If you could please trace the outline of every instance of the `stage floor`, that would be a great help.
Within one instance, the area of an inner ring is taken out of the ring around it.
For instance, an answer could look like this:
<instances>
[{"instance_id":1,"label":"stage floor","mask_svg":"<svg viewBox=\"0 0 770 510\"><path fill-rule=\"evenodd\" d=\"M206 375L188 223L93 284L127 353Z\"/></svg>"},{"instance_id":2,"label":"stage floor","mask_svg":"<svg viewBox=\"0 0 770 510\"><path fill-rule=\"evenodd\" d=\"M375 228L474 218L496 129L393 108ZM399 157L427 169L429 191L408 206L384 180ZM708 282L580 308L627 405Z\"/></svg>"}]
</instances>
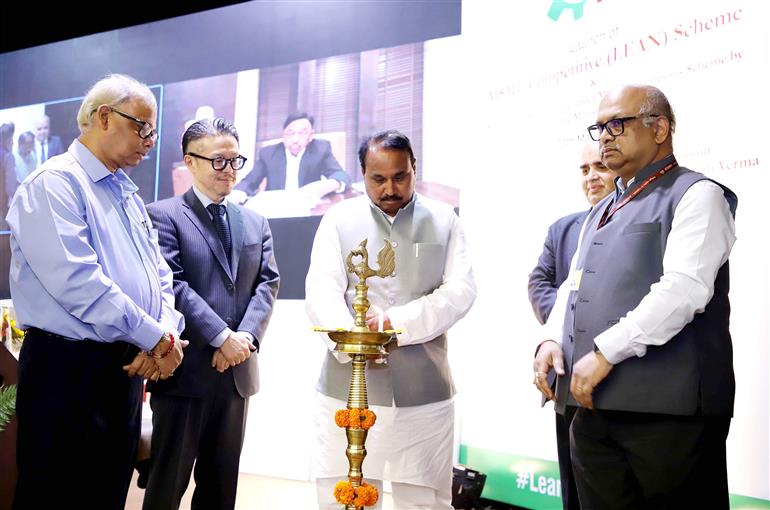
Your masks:
<instances>
[{"instance_id":1,"label":"stage floor","mask_svg":"<svg viewBox=\"0 0 770 510\"><path fill-rule=\"evenodd\" d=\"M239 477L239 481L236 505L236 510L269 510L281 508L288 508L287 501L295 502L292 510L317 510L315 483L277 478L241 473ZM135 470L125 509L126 510L141 510L144 490L137 487L136 483L137 475ZM180 510L189 510L190 508L194 483L191 479L190 485L180 505ZM393 510L391 493L385 493L383 503L383 510Z\"/></svg>"}]
</instances>

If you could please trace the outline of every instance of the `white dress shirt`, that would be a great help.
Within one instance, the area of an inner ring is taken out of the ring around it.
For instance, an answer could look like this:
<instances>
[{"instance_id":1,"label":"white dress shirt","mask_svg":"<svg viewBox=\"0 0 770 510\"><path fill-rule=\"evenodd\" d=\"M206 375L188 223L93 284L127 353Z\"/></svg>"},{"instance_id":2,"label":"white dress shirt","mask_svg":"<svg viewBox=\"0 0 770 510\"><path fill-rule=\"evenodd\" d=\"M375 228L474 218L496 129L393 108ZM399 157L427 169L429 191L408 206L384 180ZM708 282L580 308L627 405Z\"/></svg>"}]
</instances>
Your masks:
<instances>
[{"instance_id":1,"label":"white dress shirt","mask_svg":"<svg viewBox=\"0 0 770 510\"><path fill-rule=\"evenodd\" d=\"M299 173L301 160L305 152L304 147L295 157L286 147L285 151L286 161L286 173L285 190L295 190L299 189Z\"/></svg>"},{"instance_id":2,"label":"white dress shirt","mask_svg":"<svg viewBox=\"0 0 770 510\"><path fill-rule=\"evenodd\" d=\"M36 139L35 142L35 150L37 157L37 161L41 164L51 156L47 153L49 148L47 145L47 141L41 142ZM44 161L43 157L43 149L45 145L46 157Z\"/></svg>"},{"instance_id":3,"label":"white dress shirt","mask_svg":"<svg viewBox=\"0 0 770 510\"><path fill-rule=\"evenodd\" d=\"M662 346L681 331L698 313L702 313L713 295L715 278L721 266L727 261L735 239L735 225L722 189L712 181L703 180L694 184L685 192L676 208L663 259L663 274L640 303L616 324L596 337L594 343L610 363L615 364L633 356L645 356L648 346ZM584 230L596 214L604 213L595 209L590 212L582 227L576 253L572 260L569 277L559 288L553 310L543 330L542 340L553 340L562 344L562 330L573 273L583 269L575 267L581 248ZM616 271L630 270L619 263ZM618 180L619 186L622 190L622 181Z\"/></svg>"}]
</instances>

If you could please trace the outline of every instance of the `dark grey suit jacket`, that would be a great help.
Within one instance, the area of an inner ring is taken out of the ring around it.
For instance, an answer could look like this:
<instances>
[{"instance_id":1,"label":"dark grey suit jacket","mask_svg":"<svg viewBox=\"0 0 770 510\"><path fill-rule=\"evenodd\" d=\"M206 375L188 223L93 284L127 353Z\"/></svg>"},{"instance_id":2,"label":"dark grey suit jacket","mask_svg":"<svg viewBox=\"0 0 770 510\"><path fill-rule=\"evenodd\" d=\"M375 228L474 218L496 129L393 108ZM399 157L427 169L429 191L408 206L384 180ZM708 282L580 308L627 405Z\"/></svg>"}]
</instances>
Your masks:
<instances>
[{"instance_id":1,"label":"dark grey suit jacket","mask_svg":"<svg viewBox=\"0 0 770 510\"><path fill-rule=\"evenodd\" d=\"M48 139L46 143L46 152L47 160L54 156L64 153L66 149L65 148L59 136L51 135ZM45 161L38 161L38 165L42 164ZM37 147L36 145L35 151Z\"/></svg>"},{"instance_id":2,"label":"dark grey suit jacket","mask_svg":"<svg viewBox=\"0 0 770 510\"><path fill-rule=\"evenodd\" d=\"M528 294L534 313L541 324L545 323L554 305L558 288L568 277L571 260L576 250L581 226L590 210L573 214L560 218L549 227L542 254L540 256L537 264L529 276L528 289Z\"/></svg>"},{"instance_id":3,"label":"dark grey suit jacket","mask_svg":"<svg viewBox=\"0 0 770 510\"><path fill-rule=\"evenodd\" d=\"M191 342L184 352L184 360L172 378L147 385L150 391L172 395L191 397L202 397L214 383L218 374L210 365L215 348L208 344L226 327L236 331L245 331L253 334L258 348L264 335L278 291L279 275L273 252L271 232L266 219L252 211L228 202L227 213L232 239L232 263L229 264L213 223L201 202L190 188L184 195L149 204L147 209L158 235L161 252L173 271L176 308L185 316L186 328L181 337ZM238 393L245 398L257 392L259 385L257 355L252 355L247 361L227 371L233 374Z\"/></svg>"},{"instance_id":4,"label":"dark grey suit jacket","mask_svg":"<svg viewBox=\"0 0 770 510\"><path fill-rule=\"evenodd\" d=\"M286 158L285 147L282 142L274 145L266 146L259 151L259 159L250 173L237 185L236 189L243 191L249 195L255 195L263 179L267 177L267 185L266 190L276 190L285 189L286 183ZM299 187L320 180L322 176L345 183L346 189L350 184L350 179L335 158L331 151L331 143L325 140L314 139L307 146L300 162L299 179Z\"/></svg>"}]
</instances>

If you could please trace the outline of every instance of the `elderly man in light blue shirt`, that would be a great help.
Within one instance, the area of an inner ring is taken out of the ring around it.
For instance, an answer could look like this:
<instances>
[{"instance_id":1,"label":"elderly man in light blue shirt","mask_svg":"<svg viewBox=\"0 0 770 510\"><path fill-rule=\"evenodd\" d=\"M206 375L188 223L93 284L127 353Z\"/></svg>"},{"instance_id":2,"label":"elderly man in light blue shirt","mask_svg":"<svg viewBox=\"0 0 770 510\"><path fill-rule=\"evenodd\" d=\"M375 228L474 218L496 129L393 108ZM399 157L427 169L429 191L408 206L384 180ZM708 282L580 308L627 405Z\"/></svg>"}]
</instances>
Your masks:
<instances>
[{"instance_id":1,"label":"elderly man in light blue shirt","mask_svg":"<svg viewBox=\"0 0 770 510\"><path fill-rule=\"evenodd\" d=\"M15 509L78 506L84 508L124 508L140 431L142 377L166 379L181 364L183 342L178 337L185 319L175 310L171 271L160 254L156 235L135 185L122 169L138 165L155 144L156 99L146 85L124 75L110 75L96 83L85 97L77 117L81 135L64 154L48 160L19 187L6 217L11 231L10 289L19 324L28 331L19 358L17 463L19 470Z\"/></svg>"}]
</instances>

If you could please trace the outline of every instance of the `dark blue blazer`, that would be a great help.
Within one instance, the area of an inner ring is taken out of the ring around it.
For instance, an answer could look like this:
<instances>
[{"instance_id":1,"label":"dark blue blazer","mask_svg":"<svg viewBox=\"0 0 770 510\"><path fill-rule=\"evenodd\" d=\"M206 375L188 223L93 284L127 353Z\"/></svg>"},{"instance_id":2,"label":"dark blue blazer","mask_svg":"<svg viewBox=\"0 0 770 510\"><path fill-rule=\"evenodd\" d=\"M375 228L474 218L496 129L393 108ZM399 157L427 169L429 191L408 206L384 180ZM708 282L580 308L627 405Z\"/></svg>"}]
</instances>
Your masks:
<instances>
[{"instance_id":1,"label":"dark blue blazer","mask_svg":"<svg viewBox=\"0 0 770 510\"><path fill-rule=\"evenodd\" d=\"M279 275L274 257L271 233L267 220L253 211L228 203L227 214L232 240L231 264L229 263L212 221L202 204L191 189L182 195L147 205L148 213L157 231L161 251L173 272L173 283L177 309L185 316L186 326L181 336L190 342L184 353L184 359L172 378L147 385L150 391L185 397L200 397L213 386L219 373L210 365L215 348L208 344L225 328L252 333L258 346L263 338L278 291ZM257 392L259 385L257 357L255 352L247 361L227 370L225 374L232 373L238 393L245 398Z\"/></svg>"},{"instance_id":2,"label":"dark blue blazer","mask_svg":"<svg viewBox=\"0 0 770 510\"><path fill-rule=\"evenodd\" d=\"M64 153L65 149L61 140L59 136L53 135L48 138L47 143L47 148L46 152L47 160L54 156ZM38 162L38 164L42 164L44 162Z\"/></svg>"},{"instance_id":3,"label":"dark blue blazer","mask_svg":"<svg viewBox=\"0 0 770 510\"><path fill-rule=\"evenodd\" d=\"M259 159L249 174L237 185L236 189L243 191L249 195L255 195L263 179L267 178L266 190L278 190L285 189L286 183L286 158L285 147L283 143L263 147L259 152ZM325 140L314 139L307 145L300 163L299 176L299 187L320 180L322 176L344 182L347 188L350 184L350 179L335 158L331 151L331 143Z\"/></svg>"},{"instance_id":4,"label":"dark blue blazer","mask_svg":"<svg viewBox=\"0 0 770 510\"><path fill-rule=\"evenodd\" d=\"M533 310L538 320L541 324L545 323L554 305L558 288L568 277L571 260L577 248L581 226L588 214L590 210L572 214L561 218L549 227L542 254L540 256L537 264L529 276L528 293Z\"/></svg>"}]
</instances>

